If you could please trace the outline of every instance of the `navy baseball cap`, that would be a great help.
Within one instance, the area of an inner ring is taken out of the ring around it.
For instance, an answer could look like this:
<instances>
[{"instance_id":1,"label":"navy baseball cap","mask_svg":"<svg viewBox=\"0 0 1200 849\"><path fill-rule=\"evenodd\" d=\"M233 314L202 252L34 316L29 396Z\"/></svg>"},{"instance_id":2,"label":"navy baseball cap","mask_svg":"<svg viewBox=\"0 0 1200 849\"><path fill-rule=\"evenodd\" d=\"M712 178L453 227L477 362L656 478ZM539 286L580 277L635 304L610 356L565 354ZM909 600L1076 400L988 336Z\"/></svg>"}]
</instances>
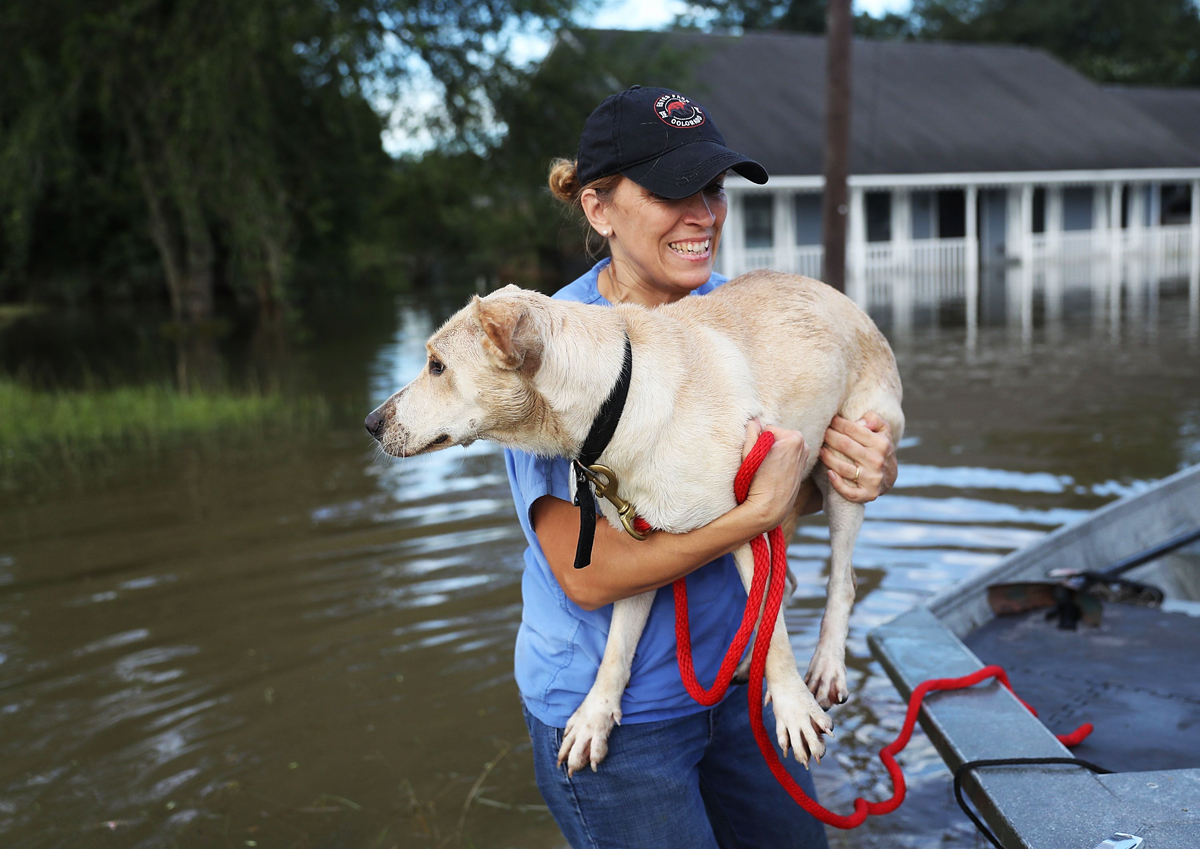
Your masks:
<instances>
[{"instance_id":1,"label":"navy baseball cap","mask_svg":"<svg viewBox=\"0 0 1200 849\"><path fill-rule=\"evenodd\" d=\"M762 184L768 181L768 173L759 163L727 148L722 135L704 108L671 89L634 87L607 97L588 118L581 136L576 167L578 182L583 185L600 178L620 173L655 194L674 199L687 197L700 191L725 170L731 169L752 182Z\"/></svg>"}]
</instances>

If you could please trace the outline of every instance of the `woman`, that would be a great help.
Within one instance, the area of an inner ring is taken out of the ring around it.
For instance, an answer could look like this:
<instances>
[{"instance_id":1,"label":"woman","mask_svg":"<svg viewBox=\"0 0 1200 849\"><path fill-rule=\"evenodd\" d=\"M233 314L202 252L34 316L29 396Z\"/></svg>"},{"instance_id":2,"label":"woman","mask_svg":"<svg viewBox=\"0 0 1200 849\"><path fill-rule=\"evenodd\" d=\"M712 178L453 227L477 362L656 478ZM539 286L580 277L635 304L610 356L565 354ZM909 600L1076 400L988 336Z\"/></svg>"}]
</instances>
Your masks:
<instances>
[{"instance_id":1,"label":"woman","mask_svg":"<svg viewBox=\"0 0 1200 849\"><path fill-rule=\"evenodd\" d=\"M603 654L613 602L686 577L692 614L693 650L698 679L710 683L742 617L746 597L730 552L795 513L819 511L822 499L811 482L799 483L809 451L799 433L771 427L777 441L758 473L746 502L710 524L681 536L657 532L641 543L603 521L598 523L590 568L572 568L580 519L569 494L569 462L507 451L507 466L521 524L529 543L523 580L523 616L516 647L516 673L532 743L538 787L573 848L826 847L823 826L795 805L764 764L751 734L744 690L735 685L721 704L707 709L692 701L682 686L675 658L674 617L671 593L658 593L639 645L622 703L621 725L610 734L607 757L596 771L571 773L558 759L566 722L588 692ZM555 162L549 181L554 196L582 210L591 229L607 242L611 255L554 297L603 305L626 302L655 306L711 291L725 280L712 269L727 211L723 174L731 169L759 184L768 178L761 165L729 150L706 111L673 91L635 87L606 99L586 121L576 162ZM820 450L833 486L849 500L866 503L885 491L895 479L895 454L886 426L870 414L858 423L835 419ZM784 762L805 791L815 796L808 772L792 759ZM747 427L747 451L759 434L759 425Z\"/></svg>"}]
</instances>

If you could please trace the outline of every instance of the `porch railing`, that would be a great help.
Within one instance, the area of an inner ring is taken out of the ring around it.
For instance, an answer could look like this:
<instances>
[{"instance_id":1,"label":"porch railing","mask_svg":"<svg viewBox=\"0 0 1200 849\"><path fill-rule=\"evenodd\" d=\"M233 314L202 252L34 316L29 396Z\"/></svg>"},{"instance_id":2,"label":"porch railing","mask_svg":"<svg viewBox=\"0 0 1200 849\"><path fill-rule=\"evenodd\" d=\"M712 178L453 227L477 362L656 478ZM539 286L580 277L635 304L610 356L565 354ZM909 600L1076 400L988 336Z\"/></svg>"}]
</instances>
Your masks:
<instances>
[{"instance_id":1,"label":"porch railing","mask_svg":"<svg viewBox=\"0 0 1200 849\"><path fill-rule=\"evenodd\" d=\"M1124 279L1142 276L1159 280L1188 277L1193 266L1193 238L1189 224L1123 229L1115 235L1110 231L1064 231L1053 235L1033 234L1024 244L1010 245L1007 260L1010 266L1027 266L1035 290L1049 285L1071 289L1095 286L1099 273L1110 279L1114 270ZM965 238L917 239L905 242L870 242L865 245L857 263L854 256L848 256L847 290L867 306L890 302L898 296L922 305L964 298L971 283L967 261L968 245ZM730 276L758 269L771 269L821 278L823 251L820 246L784 246L737 250L723 258L722 266Z\"/></svg>"}]
</instances>

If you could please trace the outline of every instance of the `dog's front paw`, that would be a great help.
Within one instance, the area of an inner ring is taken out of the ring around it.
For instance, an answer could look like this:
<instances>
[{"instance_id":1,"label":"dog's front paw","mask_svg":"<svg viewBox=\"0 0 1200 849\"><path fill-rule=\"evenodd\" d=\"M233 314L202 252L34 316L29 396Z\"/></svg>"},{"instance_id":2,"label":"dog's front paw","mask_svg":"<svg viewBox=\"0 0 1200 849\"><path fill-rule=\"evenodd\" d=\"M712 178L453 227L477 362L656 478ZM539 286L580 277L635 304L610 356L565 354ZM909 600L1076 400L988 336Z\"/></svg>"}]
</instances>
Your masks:
<instances>
[{"instance_id":1,"label":"dog's front paw","mask_svg":"<svg viewBox=\"0 0 1200 849\"><path fill-rule=\"evenodd\" d=\"M805 678L805 682L821 707L828 708L832 705L845 703L849 694L844 656L819 645L810 662Z\"/></svg>"},{"instance_id":2,"label":"dog's front paw","mask_svg":"<svg viewBox=\"0 0 1200 849\"><path fill-rule=\"evenodd\" d=\"M776 720L777 740L785 758L789 749L793 751L795 758L807 767L811 758L819 764L826 750L822 734L832 734L833 726L832 720L820 707L797 674L795 681L782 686L769 685L767 699L772 702Z\"/></svg>"},{"instance_id":3,"label":"dog's front paw","mask_svg":"<svg viewBox=\"0 0 1200 849\"><path fill-rule=\"evenodd\" d=\"M558 755L558 765L567 764L569 777L590 764L593 773L608 754L608 738L614 724L620 725L621 714L619 699L614 702L600 698L594 699L589 695L568 721Z\"/></svg>"}]
</instances>

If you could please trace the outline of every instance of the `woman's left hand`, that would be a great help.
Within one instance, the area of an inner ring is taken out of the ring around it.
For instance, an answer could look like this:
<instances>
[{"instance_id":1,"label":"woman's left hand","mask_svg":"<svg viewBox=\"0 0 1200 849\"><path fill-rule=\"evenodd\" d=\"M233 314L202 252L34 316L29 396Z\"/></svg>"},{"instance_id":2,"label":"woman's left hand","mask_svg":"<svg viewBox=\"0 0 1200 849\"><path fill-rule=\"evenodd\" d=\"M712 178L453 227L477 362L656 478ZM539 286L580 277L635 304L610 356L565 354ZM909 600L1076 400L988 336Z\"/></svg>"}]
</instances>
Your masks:
<instances>
[{"instance_id":1,"label":"woman's left hand","mask_svg":"<svg viewBox=\"0 0 1200 849\"><path fill-rule=\"evenodd\" d=\"M825 434L824 441L819 457L829 470L827 474L834 489L849 501L864 504L887 492L894 484L897 474L897 462L889 425L872 412L868 412L857 423L836 415Z\"/></svg>"}]
</instances>

